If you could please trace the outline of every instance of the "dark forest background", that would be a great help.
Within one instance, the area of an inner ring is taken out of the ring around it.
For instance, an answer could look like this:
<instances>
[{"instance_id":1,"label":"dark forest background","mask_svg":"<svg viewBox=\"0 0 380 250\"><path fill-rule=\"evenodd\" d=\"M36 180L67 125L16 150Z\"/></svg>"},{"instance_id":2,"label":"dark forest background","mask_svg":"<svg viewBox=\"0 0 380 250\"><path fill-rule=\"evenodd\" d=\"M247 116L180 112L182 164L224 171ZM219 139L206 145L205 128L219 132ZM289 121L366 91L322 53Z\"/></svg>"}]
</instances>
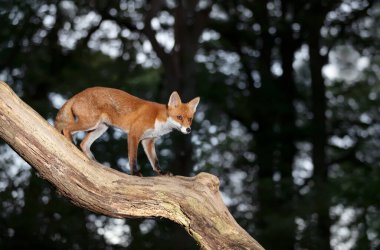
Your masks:
<instances>
[{"instance_id":1,"label":"dark forest background","mask_svg":"<svg viewBox=\"0 0 380 250\"><path fill-rule=\"evenodd\" d=\"M372 0L234 0L228 1L194 0L108 1L9 0L0 2L0 79L6 81L20 97L51 122L65 100L85 88L97 85L122 89L140 97L166 103L172 90L178 90L184 102L201 95L201 101L190 136L174 132L159 141L158 152L162 167L177 174L189 176L205 171L220 177L224 200L238 222L267 249L316 249L321 250L380 249L380 95L380 2ZM173 223L160 219L120 220L97 215L76 207L60 196L3 142L0 146L0 249L126 249L200 249L183 229ZM93 151L98 161L128 173L126 136L116 129L110 131L93 145ZM152 170L141 149L138 161L145 175L152 175Z\"/></svg>"}]
</instances>

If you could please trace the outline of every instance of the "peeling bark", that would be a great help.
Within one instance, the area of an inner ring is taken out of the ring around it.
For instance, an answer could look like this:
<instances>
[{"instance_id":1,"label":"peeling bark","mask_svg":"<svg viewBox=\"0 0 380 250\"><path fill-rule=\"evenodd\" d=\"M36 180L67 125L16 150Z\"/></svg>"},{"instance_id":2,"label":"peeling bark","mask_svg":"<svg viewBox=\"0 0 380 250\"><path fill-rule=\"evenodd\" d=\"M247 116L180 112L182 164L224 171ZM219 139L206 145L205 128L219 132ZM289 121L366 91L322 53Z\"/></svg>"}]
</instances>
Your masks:
<instances>
[{"instance_id":1,"label":"peeling bark","mask_svg":"<svg viewBox=\"0 0 380 250\"><path fill-rule=\"evenodd\" d=\"M125 174L104 166L87 158L71 143L61 135L36 112L19 99L6 83L0 81L0 137L3 139L45 179L55 186L58 192L69 199L76 205L97 213L118 218L134 218L161 217L169 219L183 226L188 232L200 245L204 249L264 249L247 232L238 225L222 201L219 191L219 181L217 177L206 173L201 173L193 177L186 177L178 176L138 177Z\"/></svg>"}]
</instances>

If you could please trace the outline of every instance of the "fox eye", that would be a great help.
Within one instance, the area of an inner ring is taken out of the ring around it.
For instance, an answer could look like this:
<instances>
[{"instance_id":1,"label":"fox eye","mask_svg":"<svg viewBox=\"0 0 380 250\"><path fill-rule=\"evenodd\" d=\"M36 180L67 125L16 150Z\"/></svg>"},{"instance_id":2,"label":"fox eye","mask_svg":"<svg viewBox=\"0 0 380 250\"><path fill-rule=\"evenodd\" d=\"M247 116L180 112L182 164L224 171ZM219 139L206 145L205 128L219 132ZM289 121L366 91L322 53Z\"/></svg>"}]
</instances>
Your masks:
<instances>
[{"instance_id":1,"label":"fox eye","mask_svg":"<svg viewBox=\"0 0 380 250\"><path fill-rule=\"evenodd\" d=\"M180 114L179 116L178 114L177 119L182 121L183 119L183 118Z\"/></svg>"},{"instance_id":2,"label":"fox eye","mask_svg":"<svg viewBox=\"0 0 380 250\"><path fill-rule=\"evenodd\" d=\"M188 118L188 121L191 122L192 122L192 118Z\"/></svg>"}]
</instances>

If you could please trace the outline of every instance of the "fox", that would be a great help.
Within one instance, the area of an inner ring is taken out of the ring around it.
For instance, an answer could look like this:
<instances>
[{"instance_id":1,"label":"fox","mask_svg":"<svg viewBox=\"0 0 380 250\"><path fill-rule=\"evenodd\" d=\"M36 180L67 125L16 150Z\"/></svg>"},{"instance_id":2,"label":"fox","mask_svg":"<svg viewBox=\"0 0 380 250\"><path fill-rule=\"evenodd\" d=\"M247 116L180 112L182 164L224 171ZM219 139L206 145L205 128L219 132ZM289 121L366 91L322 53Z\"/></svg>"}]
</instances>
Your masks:
<instances>
[{"instance_id":1,"label":"fox","mask_svg":"<svg viewBox=\"0 0 380 250\"><path fill-rule=\"evenodd\" d=\"M133 175L142 176L141 171L137 169L137 153L140 141L154 172L158 175L171 175L171 172L165 172L161 170L155 148L155 142L158 138L175 130L177 130L188 135L191 131L191 126L196 109L200 101L200 97L196 97L187 103L182 103L180 96L176 91L172 92L166 105L138 98L124 91L118 89L103 87L90 87L78 93L66 101L57 114L54 124L55 128L69 140L74 143L72 135L81 131L87 132L84 138L79 145L84 154L91 160L96 160L90 149L93 142L106 132L109 127L115 127L120 129L127 134L128 148L128 160L130 168L130 173Z\"/></svg>"}]
</instances>

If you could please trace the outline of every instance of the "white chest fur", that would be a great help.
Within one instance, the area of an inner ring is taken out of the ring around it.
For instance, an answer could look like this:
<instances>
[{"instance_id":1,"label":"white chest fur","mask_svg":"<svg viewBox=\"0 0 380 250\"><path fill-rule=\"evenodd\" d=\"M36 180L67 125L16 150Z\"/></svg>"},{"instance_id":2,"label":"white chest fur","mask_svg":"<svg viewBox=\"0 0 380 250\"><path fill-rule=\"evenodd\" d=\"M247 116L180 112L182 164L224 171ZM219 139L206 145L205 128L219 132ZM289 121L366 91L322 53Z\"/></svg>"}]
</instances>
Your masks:
<instances>
[{"instance_id":1,"label":"white chest fur","mask_svg":"<svg viewBox=\"0 0 380 250\"><path fill-rule=\"evenodd\" d=\"M142 139L154 138L161 137L161 136L171 132L175 126L173 126L173 123L169 120L171 119L167 119L167 121L160 121L156 120L154 126L154 128L146 130L144 134L143 135Z\"/></svg>"}]
</instances>

